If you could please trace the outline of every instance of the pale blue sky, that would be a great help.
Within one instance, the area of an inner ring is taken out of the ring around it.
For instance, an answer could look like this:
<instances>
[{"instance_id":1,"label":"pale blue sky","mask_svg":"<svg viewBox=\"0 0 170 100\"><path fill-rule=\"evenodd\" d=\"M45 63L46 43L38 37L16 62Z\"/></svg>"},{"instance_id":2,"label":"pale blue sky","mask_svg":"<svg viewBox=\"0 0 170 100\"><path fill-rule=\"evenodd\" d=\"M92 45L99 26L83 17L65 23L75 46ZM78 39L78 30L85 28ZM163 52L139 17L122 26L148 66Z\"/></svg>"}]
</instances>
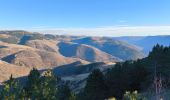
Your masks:
<instances>
[{"instance_id":1,"label":"pale blue sky","mask_svg":"<svg viewBox=\"0 0 170 100\"><path fill-rule=\"evenodd\" d=\"M114 26L121 27L127 26L134 27L147 26L151 27L160 26L166 26L164 27L170 26L170 0L0 0L0 29L56 29L74 29L74 30L82 28L84 29L104 27L116 27Z\"/></svg>"}]
</instances>

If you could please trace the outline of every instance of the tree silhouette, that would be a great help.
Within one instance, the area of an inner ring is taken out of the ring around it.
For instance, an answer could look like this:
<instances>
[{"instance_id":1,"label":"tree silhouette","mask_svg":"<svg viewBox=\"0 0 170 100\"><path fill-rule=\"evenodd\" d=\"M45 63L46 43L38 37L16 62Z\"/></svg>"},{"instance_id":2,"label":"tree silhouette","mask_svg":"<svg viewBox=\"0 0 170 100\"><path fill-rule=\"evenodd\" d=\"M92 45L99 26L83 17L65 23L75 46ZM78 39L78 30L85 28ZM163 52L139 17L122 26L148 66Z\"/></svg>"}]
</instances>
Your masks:
<instances>
[{"instance_id":1,"label":"tree silhouette","mask_svg":"<svg viewBox=\"0 0 170 100\"><path fill-rule=\"evenodd\" d=\"M91 73L87 79L87 81L84 91L82 95L83 95L82 99L85 100L103 100L105 99L107 94L106 93L107 85L106 87L104 76L102 72L98 69L95 70Z\"/></svg>"}]
</instances>

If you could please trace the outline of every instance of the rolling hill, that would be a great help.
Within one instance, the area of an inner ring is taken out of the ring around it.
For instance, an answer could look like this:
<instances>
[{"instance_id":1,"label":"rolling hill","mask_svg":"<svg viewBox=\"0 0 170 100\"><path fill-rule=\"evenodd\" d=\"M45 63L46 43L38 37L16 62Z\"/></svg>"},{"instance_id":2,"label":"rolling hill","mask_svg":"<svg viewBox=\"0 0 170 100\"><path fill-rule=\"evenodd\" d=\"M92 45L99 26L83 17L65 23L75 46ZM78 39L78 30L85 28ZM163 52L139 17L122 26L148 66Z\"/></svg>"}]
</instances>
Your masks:
<instances>
[{"instance_id":1,"label":"rolling hill","mask_svg":"<svg viewBox=\"0 0 170 100\"><path fill-rule=\"evenodd\" d=\"M65 57L60 54L56 52L52 52L44 50L39 50L41 49L34 48L27 46L19 45L15 44L11 44L2 42L0 42L0 44L2 48L0 50L0 57L2 60L12 64L14 64L19 66L23 66L31 68L35 67L39 69L50 68L51 68L62 65L70 63L77 61L81 61L86 63L87 62L77 58L73 58Z\"/></svg>"},{"instance_id":2,"label":"rolling hill","mask_svg":"<svg viewBox=\"0 0 170 100\"><path fill-rule=\"evenodd\" d=\"M0 80L4 81L9 78L10 74L14 74L14 77L18 77L23 76L28 74L29 70L34 67L40 70L53 69L56 74L63 76L65 73L65 78L73 75L88 76L86 75L82 75L88 73L95 69L93 65L98 64L103 65L96 68L104 69L109 67L103 67L109 64L114 64L123 60L137 59L143 57L143 55L140 48L134 45L124 42L116 40L109 38L91 37L79 36L71 36L44 34L34 32L20 31L0 31L0 58L2 67L0 73Z\"/></svg>"},{"instance_id":3,"label":"rolling hill","mask_svg":"<svg viewBox=\"0 0 170 100\"><path fill-rule=\"evenodd\" d=\"M29 68L18 66L5 62L1 60L0 61L0 83L4 82L4 81L8 80L11 75L15 78L22 77L23 76L27 76L29 73L31 69Z\"/></svg>"},{"instance_id":4,"label":"rolling hill","mask_svg":"<svg viewBox=\"0 0 170 100\"><path fill-rule=\"evenodd\" d=\"M59 51L61 54L67 57L74 57L78 58L91 62L98 62L107 61L114 62L121 61L121 60L115 57L100 50L94 47L88 45L75 43L69 42L60 42L59 44L58 42Z\"/></svg>"},{"instance_id":5,"label":"rolling hill","mask_svg":"<svg viewBox=\"0 0 170 100\"><path fill-rule=\"evenodd\" d=\"M138 59L144 57L144 54L142 53L140 48L134 45L121 41L110 38L106 38L94 37L87 37L79 39L78 39L71 41L73 42L81 44L85 44L88 45L93 46L111 55L119 58L125 60L133 60Z\"/></svg>"}]
</instances>

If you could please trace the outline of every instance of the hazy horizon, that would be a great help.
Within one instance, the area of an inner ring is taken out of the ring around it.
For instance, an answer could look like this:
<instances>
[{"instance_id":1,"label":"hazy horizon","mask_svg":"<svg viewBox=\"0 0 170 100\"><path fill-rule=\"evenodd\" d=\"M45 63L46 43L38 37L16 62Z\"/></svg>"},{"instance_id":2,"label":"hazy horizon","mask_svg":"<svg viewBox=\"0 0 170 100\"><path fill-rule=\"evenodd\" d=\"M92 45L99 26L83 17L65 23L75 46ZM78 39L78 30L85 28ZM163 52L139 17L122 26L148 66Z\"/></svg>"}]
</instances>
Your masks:
<instances>
[{"instance_id":1,"label":"hazy horizon","mask_svg":"<svg viewBox=\"0 0 170 100\"><path fill-rule=\"evenodd\" d=\"M137 36L165 36L170 35L170 26L150 26L144 27L146 26L130 27L128 26L124 27L120 26L122 27L106 27L90 28L57 28L41 29L40 28L34 29L36 28L30 29L23 28L7 29L0 29L0 31L20 31L20 30L32 32L37 32L43 34L61 35L76 36L91 36L108 37L115 37Z\"/></svg>"}]
</instances>

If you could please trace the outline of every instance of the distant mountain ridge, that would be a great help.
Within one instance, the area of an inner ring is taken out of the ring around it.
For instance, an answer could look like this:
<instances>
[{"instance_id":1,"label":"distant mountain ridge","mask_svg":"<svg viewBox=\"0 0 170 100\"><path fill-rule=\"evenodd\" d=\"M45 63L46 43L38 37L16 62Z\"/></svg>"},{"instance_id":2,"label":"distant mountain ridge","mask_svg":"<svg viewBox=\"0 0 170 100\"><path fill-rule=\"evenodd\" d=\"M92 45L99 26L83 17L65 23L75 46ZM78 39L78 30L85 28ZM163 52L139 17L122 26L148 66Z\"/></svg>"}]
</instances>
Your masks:
<instances>
[{"instance_id":1,"label":"distant mountain ridge","mask_svg":"<svg viewBox=\"0 0 170 100\"><path fill-rule=\"evenodd\" d=\"M161 35L163 36L159 35L161 36L135 36L137 37L133 36L121 37L112 38L115 39L127 42L131 44L133 44L138 46L142 48L144 53L146 54L150 53L148 52L151 51L153 46L157 44L159 44L165 46L170 46L170 35Z\"/></svg>"}]
</instances>

